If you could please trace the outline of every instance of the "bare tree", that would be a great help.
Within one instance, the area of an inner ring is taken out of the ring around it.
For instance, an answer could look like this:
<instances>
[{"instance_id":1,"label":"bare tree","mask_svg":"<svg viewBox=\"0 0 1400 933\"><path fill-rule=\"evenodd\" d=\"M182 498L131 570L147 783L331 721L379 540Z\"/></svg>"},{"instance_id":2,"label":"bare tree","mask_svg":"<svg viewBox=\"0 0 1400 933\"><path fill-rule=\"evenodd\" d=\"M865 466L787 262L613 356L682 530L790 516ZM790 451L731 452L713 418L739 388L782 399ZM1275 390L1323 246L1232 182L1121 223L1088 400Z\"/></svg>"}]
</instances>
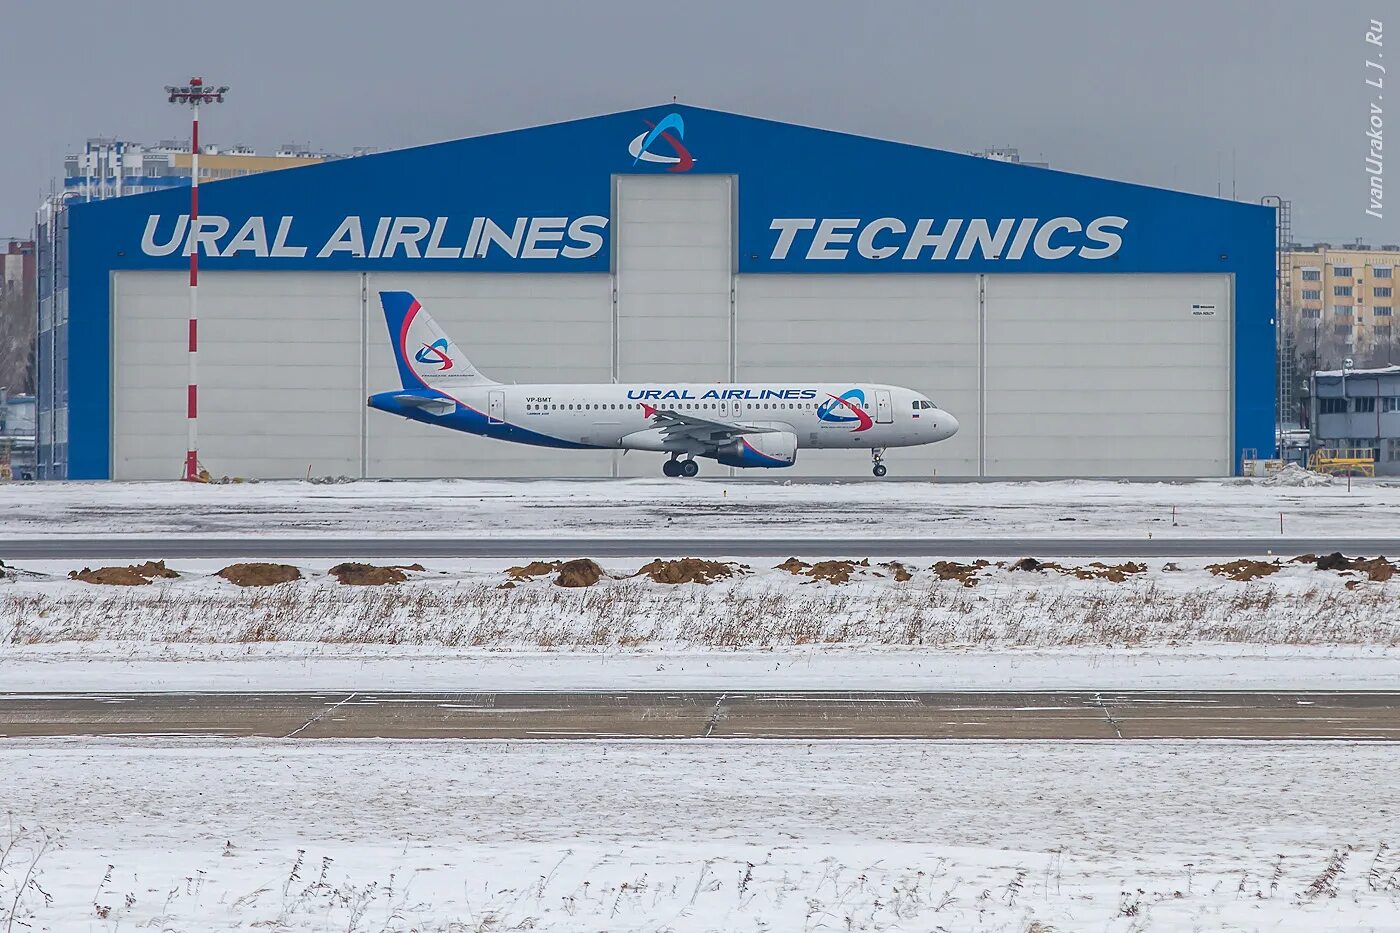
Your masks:
<instances>
[{"instance_id":1,"label":"bare tree","mask_svg":"<svg viewBox=\"0 0 1400 933\"><path fill-rule=\"evenodd\" d=\"M6 290L0 298L0 386L6 387L12 395L33 392L35 327L34 296L31 290L17 288Z\"/></svg>"}]
</instances>

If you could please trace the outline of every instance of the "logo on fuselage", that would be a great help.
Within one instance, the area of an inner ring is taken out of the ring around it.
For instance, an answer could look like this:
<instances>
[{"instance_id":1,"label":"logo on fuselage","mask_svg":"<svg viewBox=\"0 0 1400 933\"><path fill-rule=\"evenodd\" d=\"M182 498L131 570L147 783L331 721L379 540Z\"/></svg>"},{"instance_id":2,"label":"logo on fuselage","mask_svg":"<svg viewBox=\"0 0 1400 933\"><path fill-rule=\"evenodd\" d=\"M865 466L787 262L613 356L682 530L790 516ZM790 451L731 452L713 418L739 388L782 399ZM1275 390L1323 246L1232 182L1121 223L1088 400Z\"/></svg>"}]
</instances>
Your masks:
<instances>
[{"instance_id":1,"label":"logo on fuselage","mask_svg":"<svg viewBox=\"0 0 1400 933\"><path fill-rule=\"evenodd\" d=\"M852 432L860 432L870 429L874 422L864 408L866 400L864 391L858 388L847 391L840 396L829 395L829 400L819 405L816 411L818 419L824 422L836 424L856 424Z\"/></svg>"},{"instance_id":2,"label":"logo on fuselage","mask_svg":"<svg viewBox=\"0 0 1400 933\"><path fill-rule=\"evenodd\" d=\"M672 112L656 123L644 119L650 130L637 135L629 144L628 151L633 157L633 165L643 162L665 165L668 172L685 172L692 168L695 161L682 141L685 133L684 121L680 114ZM672 155L652 150L659 140L670 148Z\"/></svg>"},{"instance_id":3,"label":"logo on fuselage","mask_svg":"<svg viewBox=\"0 0 1400 933\"><path fill-rule=\"evenodd\" d=\"M418 363L427 365L438 363L438 371L442 372L453 368L453 362L447 353L448 343L445 338L440 338L430 344L424 344L416 354L415 359Z\"/></svg>"}]
</instances>

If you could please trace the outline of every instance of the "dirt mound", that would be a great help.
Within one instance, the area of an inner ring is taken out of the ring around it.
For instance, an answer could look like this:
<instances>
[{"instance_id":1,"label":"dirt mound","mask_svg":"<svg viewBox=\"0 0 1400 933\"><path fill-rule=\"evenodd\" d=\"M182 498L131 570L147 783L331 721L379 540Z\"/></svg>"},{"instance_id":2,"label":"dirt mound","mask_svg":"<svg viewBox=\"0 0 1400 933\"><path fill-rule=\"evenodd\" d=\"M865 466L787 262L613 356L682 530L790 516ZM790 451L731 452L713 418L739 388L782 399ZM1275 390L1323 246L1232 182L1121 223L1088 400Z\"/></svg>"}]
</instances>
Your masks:
<instances>
[{"instance_id":1,"label":"dirt mound","mask_svg":"<svg viewBox=\"0 0 1400 933\"><path fill-rule=\"evenodd\" d=\"M852 575L860 573L862 569L870 566L868 559L857 562L850 560L831 560L816 562L805 574L815 580L825 580L832 583L841 584L848 583Z\"/></svg>"},{"instance_id":2,"label":"dirt mound","mask_svg":"<svg viewBox=\"0 0 1400 933\"><path fill-rule=\"evenodd\" d=\"M218 571L216 575L236 585L244 587L255 586L269 586L296 581L302 578L301 572L295 566L272 563L254 563L235 563Z\"/></svg>"},{"instance_id":3,"label":"dirt mound","mask_svg":"<svg viewBox=\"0 0 1400 933\"><path fill-rule=\"evenodd\" d=\"M166 566L162 560L130 565L123 567L106 567L95 569L85 568L80 571L70 571L69 577L83 582L106 585L140 585L149 584L153 578L178 578L179 574Z\"/></svg>"},{"instance_id":4,"label":"dirt mound","mask_svg":"<svg viewBox=\"0 0 1400 933\"><path fill-rule=\"evenodd\" d=\"M1374 582L1382 582L1392 578L1399 568L1382 556L1372 559L1357 560L1354 564L1354 569L1365 572L1370 580Z\"/></svg>"},{"instance_id":5,"label":"dirt mound","mask_svg":"<svg viewBox=\"0 0 1400 933\"><path fill-rule=\"evenodd\" d=\"M901 562L888 562L880 565L890 571L893 577L896 582L906 582L912 579L912 574Z\"/></svg>"},{"instance_id":6,"label":"dirt mound","mask_svg":"<svg viewBox=\"0 0 1400 933\"><path fill-rule=\"evenodd\" d=\"M573 559L558 566L558 573L553 584L563 587L588 587L597 583L604 575L600 566L590 559Z\"/></svg>"},{"instance_id":7,"label":"dirt mound","mask_svg":"<svg viewBox=\"0 0 1400 933\"><path fill-rule=\"evenodd\" d=\"M684 558L673 560L656 559L641 568L635 576L646 575L656 582L666 584L696 583L708 584L727 577L748 572L748 567L738 564L693 558Z\"/></svg>"},{"instance_id":8,"label":"dirt mound","mask_svg":"<svg viewBox=\"0 0 1400 933\"><path fill-rule=\"evenodd\" d=\"M1353 565L1353 561L1338 551L1318 558L1314 561L1316 569L1337 571L1350 570Z\"/></svg>"},{"instance_id":9,"label":"dirt mound","mask_svg":"<svg viewBox=\"0 0 1400 933\"><path fill-rule=\"evenodd\" d=\"M849 582L852 575L858 574L870 566L868 558L860 561L848 560L829 560L808 564L795 558L791 558L775 567L793 574L806 576L814 580L822 580L836 584L843 584Z\"/></svg>"},{"instance_id":10,"label":"dirt mound","mask_svg":"<svg viewBox=\"0 0 1400 933\"><path fill-rule=\"evenodd\" d=\"M1319 556L1308 554L1294 558L1292 562L1311 563L1319 570L1336 571L1340 573L1356 572L1365 573L1370 581L1379 582L1391 579L1400 568L1382 556L1374 558L1349 558L1339 552L1334 552L1327 555Z\"/></svg>"},{"instance_id":11,"label":"dirt mound","mask_svg":"<svg viewBox=\"0 0 1400 933\"><path fill-rule=\"evenodd\" d=\"M512 566L504 572L514 580L527 580L537 576L547 575L558 571L562 565L561 561L544 562L537 560L523 566Z\"/></svg>"},{"instance_id":12,"label":"dirt mound","mask_svg":"<svg viewBox=\"0 0 1400 933\"><path fill-rule=\"evenodd\" d=\"M1081 579L1102 579L1117 583L1125 582L1128 576L1144 573L1148 570L1146 564L1137 562L1126 562L1114 565L1109 565L1096 561L1084 567L1074 569L1075 576Z\"/></svg>"},{"instance_id":13,"label":"dirt mound","mask_svg":"<svg viewBox=\"0 0 1400 933\"><path fill-rule=\"evenodd\" d=\"M133 567L106 567L94 569L84 568L80 571L70 571L69 577L82 582L94 584L127 586L132 585L148 585L151 579L137 572Z\"/></svg>"},{"instance_id":14,"label":"dirt mound","mask_svg":"<svg viewBox=\"0 0 1400 933\"><path fill-rule=\"evenodd\" d=\"M1278 561L1270 562L1246 559L1239 559L1229 562L1207 565L1206 569L1214 575L1227 577L1236 581L1244 582L1256 579L1276 573L1282 568Z\"/></svg>"},{"instance_id":15,"label":"dirt mound","mask_svg":"<svg viewBox=\"0 0 1400 933\"><path fill-rule=\"evenodd\" d=\"M341 584L358 586L395 584L403 582L407 579L407 574L398 566L378 566L353 562L345 562L330 568L329 573Z\"/></svg>"},{"instance_id":16,"label":"dirt mound","mask_svg":"<svg viewBox=\"0 0 1400 933\"><path fill-rule=\"evenodd\" d=\"M1074 576L1079 579L1086 580L1098 579L1118 583L1124 582L1129 576L1147 572L1147 567L1144 563L1129 562L1113 565L1109 565L1099 561L1080 567L1067 566L1051 561L1041 561L1032 557L1025 557L1015 562L1007 568L1012 571L1031 572L1054 572Z\"/></svg>"},{"instance_id":17,"label":"dirt mound","mask_svg":"<svg viewBox=\"0 0 1400 933\"><path fill-rule=\"evenodd\" d=\"M979 581L976 576L977 572L991 565L988 561L980 559L970 564L964 564L954 561L941 560L932 565L931 569L940 580L956 580L968 588L975 587Z\"/></svg>"}]
</instances>

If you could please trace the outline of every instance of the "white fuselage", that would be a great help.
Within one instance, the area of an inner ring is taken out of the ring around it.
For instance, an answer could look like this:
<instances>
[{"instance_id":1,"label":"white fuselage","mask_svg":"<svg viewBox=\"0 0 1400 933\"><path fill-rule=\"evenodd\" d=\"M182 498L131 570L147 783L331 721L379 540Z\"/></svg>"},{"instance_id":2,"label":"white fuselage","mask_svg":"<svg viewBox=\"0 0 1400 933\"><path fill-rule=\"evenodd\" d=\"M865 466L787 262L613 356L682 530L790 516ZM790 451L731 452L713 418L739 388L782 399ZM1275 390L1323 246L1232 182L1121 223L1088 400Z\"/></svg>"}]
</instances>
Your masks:
<instances>
[{"instance_id":1,"label":"white fuselage","mask_svg":"<svg viewBox=\"0 0 1400 933\"><path fill-rule=\"evenodd\" d=\"M927 444L952 436L958 428L956 420L921 394L898 386L802 383L685 384L640 383L636 384L563 384L503 385L473 390L460 400L488 415L488 420L512 425L562 441L594 447L671 451L652 418L655 411L673 411L681 415L729 424L750 425L791 430L802 448L881 448Z\"/></svg>"}]
</instances>

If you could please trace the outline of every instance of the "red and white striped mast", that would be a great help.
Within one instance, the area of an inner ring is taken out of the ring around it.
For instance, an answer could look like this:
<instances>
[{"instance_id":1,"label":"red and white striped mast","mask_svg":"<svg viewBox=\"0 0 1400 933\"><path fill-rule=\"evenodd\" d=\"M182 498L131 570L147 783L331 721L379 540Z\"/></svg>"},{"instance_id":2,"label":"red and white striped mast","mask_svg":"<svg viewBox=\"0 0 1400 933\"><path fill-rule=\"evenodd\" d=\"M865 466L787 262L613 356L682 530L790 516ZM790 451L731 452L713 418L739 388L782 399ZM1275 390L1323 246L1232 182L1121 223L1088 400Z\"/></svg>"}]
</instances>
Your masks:
<instances>
[{"instance_id":1,"label":"red and white striped mast","mask_svg":"<svg viewBox=\"0 0 1400 933\"><path fill-rule=\"evenodd\" d=\"M191 194L190 211L187 229L187 249L189 253L189 292L190 298L188 328L187 447L183 476L186 481L201 481L197 449L197 351L199 222L198 203L200 142L199 137L199 108L201 104L222 103L229 86L207 86L201 77L192 77L186 86L166 86L169 102L189 105L192 109L191 154Z\"/></svg>"}]
</instances>

